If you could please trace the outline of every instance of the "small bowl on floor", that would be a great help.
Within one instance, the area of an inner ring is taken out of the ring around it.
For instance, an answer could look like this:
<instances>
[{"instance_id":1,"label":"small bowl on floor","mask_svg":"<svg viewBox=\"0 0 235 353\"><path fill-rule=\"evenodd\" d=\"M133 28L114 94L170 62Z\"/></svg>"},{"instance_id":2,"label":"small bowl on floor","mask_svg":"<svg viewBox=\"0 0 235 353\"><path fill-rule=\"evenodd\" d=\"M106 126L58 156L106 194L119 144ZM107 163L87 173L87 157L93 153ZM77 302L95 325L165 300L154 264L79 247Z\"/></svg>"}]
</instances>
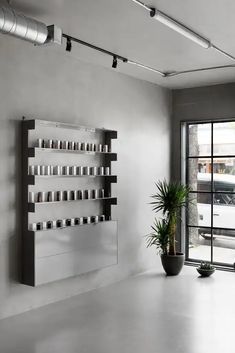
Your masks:
<instances>
[{"instance_id":1,"label":"small bowl on floor","mask_svg":"<svg viewBox=\"0 0 235 353\"><path fill-rule=\"evenodd\" d=\"M211 275L215 272L215 268L211 269L203 269L199 267L198 266L197 270L199 274L203 277L209 277Z\"/></svg>"}]
</instances>

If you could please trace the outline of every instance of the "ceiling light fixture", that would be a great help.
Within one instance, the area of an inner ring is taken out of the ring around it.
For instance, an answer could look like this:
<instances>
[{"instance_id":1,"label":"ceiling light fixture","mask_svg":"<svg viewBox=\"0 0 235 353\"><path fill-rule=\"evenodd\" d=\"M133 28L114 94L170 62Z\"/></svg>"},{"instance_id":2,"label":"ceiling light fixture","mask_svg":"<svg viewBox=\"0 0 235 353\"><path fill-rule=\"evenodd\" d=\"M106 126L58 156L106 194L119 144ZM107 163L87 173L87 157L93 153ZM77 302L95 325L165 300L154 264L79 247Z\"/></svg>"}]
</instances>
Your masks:
<instances>
[{"instance_id":1,"label":"ceiling light fixture","mask_svg":"<svg viewBox=\"0 0 235 353\"><path fill-rule=\"evenodd\" d=\"M162 12L157 9L151 7L139 0L130 0L140 6L149 12L151 17L157 20L168 27L194 42L206 49L210 48L216 50L216 51L230 59L235 60L235 56L232 55L228 53L220 48L216 46L207 39L197 33L183 24Z\"/></svg>"},{"instance_id":2,"label":"ceiling light fixture","mask_svg":"<svg viewBox=\"0 0 235 353\"><path fill-rule=\"evenodd\" d=\"M117 63L118 65L117 59L116 55L115 57L114 55L113 58L112 68L117 68Z\"/></svg>"},{"instance_id":3,"label":"ceiling light fixture","mask_svg":"<svg viewBox=\"0 0 235 353\"><path fill-rule=\"evenodd\" d=\"M150 14L150 16L168 27L189 39L193 41L202 47L207 49L211 47L211 45L210 41L206 39L192 30L187 27L183 24L179 22L162 12L154 8L147 5L141 1L137 0L132 0L132 2L133 2L147 10Z\"/></svg>"},{"instance_id":4,"label":"ceiling light fixture","mask_svg":"<svg viewBox=\"0 0 235 353\"><path fill-rule=\"evenodd\" d=\"M166 76L165 73L161 72L161 71L143 64L139 63L117 54L107 50L99 47L95 45L84 41L75 37L73 37L67 34L63 33L63 37L66 39L70 39L71 41L85 46L95 50L102 53L113 57L113 61L112 66L114 68L116 68L118 63L118 59L121 62L126 63L137 66L152 72L159 74L164 77Z\"/></svg>"},{"instance_id":5,"label":"ceiling light fixture","mask_svg":"<svg viewBox=\"0 0 235 353\"><path fill-rule=\"evenodd\" d=\"M168 27L182 35L199 45L206 49L210 48L212 46L211 45L210 41L204 38L190 29L188 28L184 25L173 19L167 15L160 11L155 9L156 8L152 8L150 12L150 16Z\"/></svg>"},{"instance_id":6,"label":"ceiling light fixture","mask_svg":"<svg viewBox=\"0 0 235 353\"><path fill-rule=\"evenodd\" d=\"M190 73L218 69L233 68L235 65L228 65L181 71L166 71L164 72L157 69L129 59L120 55L99 47L93 44L84 41L66 34L62 33L62 29L54 25L48 26L43 23L18 13L11 8L0 7L0 32L4 34L8 34L27 41L37 45L58 44L62 44L62 37L66 38L66 51L72 51L72 42L75 42L110 56L113 58L112 67L116 68L118 64L118 61L130 64L155 73L163 77L170 77ZM131 0L135 3L139 5L150 13L151 18L152 17L205 48L211 48L219 52L230 59L235 60L235 57L214 45L208 40L204 38L182 24L158 10L152 8L138 0Z\"/></svg>"}]
</instances>

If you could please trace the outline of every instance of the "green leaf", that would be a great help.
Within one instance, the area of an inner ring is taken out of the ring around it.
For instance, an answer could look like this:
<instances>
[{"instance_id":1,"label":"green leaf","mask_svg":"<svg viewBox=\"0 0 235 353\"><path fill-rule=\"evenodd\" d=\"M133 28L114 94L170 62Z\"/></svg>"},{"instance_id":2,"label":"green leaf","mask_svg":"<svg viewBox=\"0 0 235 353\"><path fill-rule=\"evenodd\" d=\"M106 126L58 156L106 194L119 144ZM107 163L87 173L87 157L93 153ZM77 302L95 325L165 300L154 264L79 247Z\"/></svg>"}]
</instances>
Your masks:
<instances>
[{"instance_id":1,"label":"green leaf","mask_svg":"<svg viewBox=\"0 0 235 353\"><path fill-rule=\"evenodd\" d=\"M187 205L190 201L189 198L190 188L177 182L168 182L165 180L162 181L158 181L155 183L157 190L156 194L150 196L154 200L150 203L154 212L162 212L164 219L160 222L155 220L155 224L151 227L154 232L156 238L154 243L149 241L150 246L155 244L164 254L169 244L169 249L171 254L175 254L175 234L177 221L180 219L181 209Z\"/></svg>"},{"instance_id":2,"label":"green leaf","mask_svg":"<svg viewBox=\"0 0 235 353\"><path fill-rule=\"evenodd\" d=\"M156 246L160 253L166 254L168 250L169 240L169 226L168 221L167 223L165 219L160 220L160 221L156 219L155 218L154 223L151 227L153 231L153 232L146 236L146 245L147 247Z\"/></svg>"}]
</instances>

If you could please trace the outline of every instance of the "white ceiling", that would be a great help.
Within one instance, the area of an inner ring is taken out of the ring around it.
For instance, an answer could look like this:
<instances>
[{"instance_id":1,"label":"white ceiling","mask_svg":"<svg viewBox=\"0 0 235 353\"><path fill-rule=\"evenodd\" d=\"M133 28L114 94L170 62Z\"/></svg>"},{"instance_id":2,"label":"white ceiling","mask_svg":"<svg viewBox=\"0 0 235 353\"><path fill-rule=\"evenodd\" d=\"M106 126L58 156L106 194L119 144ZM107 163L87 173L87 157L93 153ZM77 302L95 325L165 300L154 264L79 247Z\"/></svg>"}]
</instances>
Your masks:
<instances>
[{"instance_id":1,"label":"white ceiling","mask_svg":"<svg viewBox=\"0 0 235 353\"><path fill-rule=\"evenodd\" d=\"M17 9L48 24L56 24L62 28L64 33L74 36L134 60L164 71L184 70L217 65L235 64L235 62L218 53L212 49L204 49L158 22L149 17L149 13L130 0L29 0L12 0L11 5ZM155 7L188 26L198 33L207 38L215 45L227 51L235 56L235 23L234 19L235 7L235 0L172 0L153 0L149 3L145 0L148 5ZM235 68L217 70L206 72L186 74L177 77L163 78L154 73L126 64L120 64L116 70L123 73L171 88L180 88L222 83L235 81ZM111 68L112 58L108 57L89 49L73 44L73 49L71 53L65 53L64 47L46 48L41 50L55 50L64 55L70 55L74 59L83 60ZM0 4L4 4L4 0L0 0Z\"/></svg>"}]
</instances>

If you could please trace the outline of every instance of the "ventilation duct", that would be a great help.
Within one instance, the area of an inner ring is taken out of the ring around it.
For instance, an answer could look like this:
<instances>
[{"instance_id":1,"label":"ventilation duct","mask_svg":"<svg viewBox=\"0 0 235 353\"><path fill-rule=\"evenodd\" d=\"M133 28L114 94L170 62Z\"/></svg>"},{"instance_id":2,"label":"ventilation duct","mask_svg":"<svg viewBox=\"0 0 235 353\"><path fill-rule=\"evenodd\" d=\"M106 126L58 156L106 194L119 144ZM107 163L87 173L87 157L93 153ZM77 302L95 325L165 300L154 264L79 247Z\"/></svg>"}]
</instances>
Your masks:
<instances>
[{"instance_id":1,"label":"ventilation duct","mask_svg":"<svg viewBox=\"0 0 235 353\"><path fill-rule=\"evenodd\" d=\"M33 19L27 17L22 14L16 13L13 9L4 7L0 7L0 32L11 35L30 42L34 44L41 45L45 43L47 39L48 32L47 26L43 23Z\"/></svg>"}]
</instances>

